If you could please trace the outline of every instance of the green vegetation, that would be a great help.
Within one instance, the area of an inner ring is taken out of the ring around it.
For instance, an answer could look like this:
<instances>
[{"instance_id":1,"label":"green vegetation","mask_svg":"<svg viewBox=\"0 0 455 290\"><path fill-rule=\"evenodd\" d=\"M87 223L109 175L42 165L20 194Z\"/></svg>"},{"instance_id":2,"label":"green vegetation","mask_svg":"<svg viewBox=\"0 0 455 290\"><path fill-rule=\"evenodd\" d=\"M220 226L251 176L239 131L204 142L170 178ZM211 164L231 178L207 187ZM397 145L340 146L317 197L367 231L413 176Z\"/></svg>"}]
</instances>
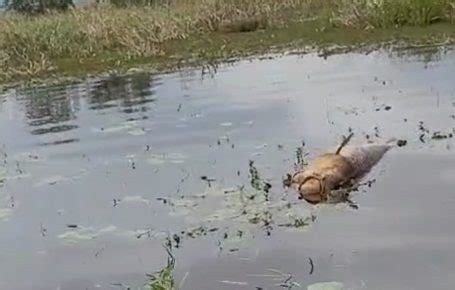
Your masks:
<instances>
[{"instance_id":1,"label":"green vegetation","mask_svg":"<svg viewBox=\"0 0 455 290\"><path fill-rule=\"evenodd\" d=\"M170 247L166 247L166 249L168 256L167 262L166 266L159 271L153 274L148 275L150 280L149 285L149 290L172 290L176 289L174 283L174 279L175 259L173 255Z\"/></svg>"},{"instance_id":2,"label":"green vegetation","mask_svg":"<svg viewBox=\"0 0 455 290\"><path fill-rule=\"evenodd\" d=\"M274 50L315 46L372 44L400 39L415 43L452 42L455 37L455 0L232 0L112 0L111 4L98 4L80 8L70 8L62 12L49 12L35 16L11 11L0 15L0 83L37 77L68 76L82 76L88 73L97 73L113 69L123 69L146 64L153 67L162 68L190 62L210 62Z\"/></svg>"}]
</instances>

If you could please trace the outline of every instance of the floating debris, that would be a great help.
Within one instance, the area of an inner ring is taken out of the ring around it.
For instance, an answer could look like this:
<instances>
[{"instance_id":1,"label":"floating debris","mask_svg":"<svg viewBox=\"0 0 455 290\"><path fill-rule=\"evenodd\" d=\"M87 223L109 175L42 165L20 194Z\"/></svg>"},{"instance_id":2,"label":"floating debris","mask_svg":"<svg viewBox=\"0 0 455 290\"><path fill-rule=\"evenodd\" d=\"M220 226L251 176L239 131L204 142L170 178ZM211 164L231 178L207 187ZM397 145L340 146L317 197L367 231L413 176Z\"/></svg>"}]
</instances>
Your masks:
<instances>
[{"instance_id":1,"label":"floating debris","mask_svg":"<svg viewBox=\"0 0 455 290\"><path fill-rule=\"evenodd\" d=\"M214 178L210 178L204 175L200 177L201 180L206 181L209 187L211 187L213 181L214 182L217 180Z\"/></svg>"},{"instance_id":2,"label":"floating debris","mask_svg":"<svg viewBox=\"0 0 455 290\"><path fill-rule=\"evenodd\" d=\"M438 132L434 132L431 138L431 139L435 140L439 140L451 138L453 137L453 134L452 133L446 134L440 133L442 132L436 131Z\"/></svg>"},{"instance_id":3,"label":"floating debris","mask_svg":"<svg viewBox=\"0 0 455 290\"><path fill-rule=\"evenodd\" d=\"M397 142L397 146L402 147L407 145L407 140L398 140Z\"/></svg>"}]
</instances>

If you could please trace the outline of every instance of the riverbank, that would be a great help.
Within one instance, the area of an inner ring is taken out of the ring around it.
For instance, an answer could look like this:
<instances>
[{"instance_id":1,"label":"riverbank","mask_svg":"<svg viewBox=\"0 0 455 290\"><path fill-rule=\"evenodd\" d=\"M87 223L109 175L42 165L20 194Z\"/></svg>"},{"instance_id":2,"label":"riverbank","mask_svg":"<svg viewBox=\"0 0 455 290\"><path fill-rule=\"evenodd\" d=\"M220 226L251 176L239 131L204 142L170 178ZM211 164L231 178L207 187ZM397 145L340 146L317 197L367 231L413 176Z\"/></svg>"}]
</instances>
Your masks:
<instances>
[{"instance_id":1,"label":"riverbank","mask_svg":"<svg viewBox=\"0 0 455 290\"><path fill-rule=\"evenodd\" d=\"M374 6L370 0L347 0L341 1L317 0L288 0L279 2L271 0L217 0L179 0L146 7L117 8L105 6L78 8L62 13L54 13L31 17L7 12L0 20L0 83L48 78L79 77L114 70L123 70L146 66L152 69L163 69L181 65L211 63L249 55L288 50L325 49L334 46L348 48L354 48L400 42L413 45L451 44L455 41L454 5L445 0L430 1L424 0L385 0Z\"/></svg>"}]
</instances>

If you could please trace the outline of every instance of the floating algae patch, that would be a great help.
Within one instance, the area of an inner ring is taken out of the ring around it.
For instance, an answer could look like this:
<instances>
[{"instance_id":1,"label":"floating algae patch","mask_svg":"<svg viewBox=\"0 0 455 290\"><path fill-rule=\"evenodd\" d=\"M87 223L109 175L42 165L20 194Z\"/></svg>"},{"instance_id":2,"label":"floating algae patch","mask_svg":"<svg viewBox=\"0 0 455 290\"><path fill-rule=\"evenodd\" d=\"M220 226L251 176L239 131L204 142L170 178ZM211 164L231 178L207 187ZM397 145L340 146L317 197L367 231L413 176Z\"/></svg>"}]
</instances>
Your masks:
<instances>
[{"instance_id":1,"label":"floating algae patch","mask_svg":"<svg viewBox=\"0 0 455 290\"><path fill-rule=\"evenodd\" d=\"M140 122L136 120L131 120L133 121L125 121L120 123L105 127L96 128L92 128L92 131L96 133L104 133L109 134L121 132L126 132L131 135L134 136L140 136L145 135L146 131L146 129L142 127Z\"/></svg>"},{"instance_id":2,"label":"floating algae patch","mask_svg":"<svg viewBox=\"0 0 455 290\"><path fill-rule=\"evenodd\" d=\"M123 203L136 203L150 205L151 203L151 201L150 200L143 197L139 195L135 195L137 196L126 196L122 198L121 198L120 202Z\"/></svg>"},{"instance_id":3,"label":"floating algae patch","mask_svg":"<svg viewBox=\"0 0 455 290\"><path fill-rule=\"evenodd\" d=\"M104 236L112 236L130 238L134 238L138 236L142 232L138 231L135 231L119 229L114 225L110 225L104 228L98 229L92 227L76 226L71 226L68 230L61 234L57 236L60 239L66 244L71 245L100 238Z\"/></svg>"},{"instance_id":4,"label":"floating algae patch","mask_svg":"<svg viewBox=\"0 0 455 290\"><path fill-rule=\"evenodd\" d=\"M13 156L13 159L21 163L26 162L34 163L37 162L43 161L43 159L38 153L34 152L22 152Z\"/></svg>"},{"instance_id":5,"label":"floating algae patch","mask_svg":"<svg viewBox=\"0 0 455 290\"><path fill-rule=\"evenodd\" d=\"M344 290L344 284L339 282L319 282L321 283L316 283L308 286L307 289L308 290Z\"/></svg>"},{"instance_id":6,"label":"floating algae patch","mask_svg":"<svg viewBox=\"0 0 455 290\"><path fill-rule=\"evenodd\" d=\"M197 214L196 208L198 208L198 202L194 200L186 199L172 199L171 198L170 203L172 207L172 211L169 212L169 215L176 217L180 216L187 217L191 217L193 213L194 214Z\"/></svg>"},{"instance_id":7,"label":"floating algae patch","mask_svg":"<svg viewBox=\"0 0 455 290\"><path fill-rule=\"evenodd\" d=\"M82 241L90 240L94 239L98 236L93 228L79 228L79 227L76 229L72 229L67 231L62 234L58 235L58 238L63 239L65 243L70 244L76 244Z\"/></svg>"},{"instance_id":8,"label":"floating algae patch","mask_svg":"<svg viewBox=\"0 0 455 290\"><path fill-rule=\"evenodd\" d=\"M314 221L315 217L311 215L309 209L305 204L300 202L292 203L284 199L275 200L269 197L269 193L259 190L252 189L247 191L243 187L226 189L216 186L211 186L204 193L185 197L184 199L170 199L169 204L172 208L170 215L184 218L187 224L194 225L198 223L204 225L208 228L224 229L226 232L233 233L240 231L252 236L259 231L264 231L267 235L271 235L272 231L277 228L297 230L305 230Z\"/></svg>"},{"instance_id":9,"label":"floating algae patch","mask_svg":"<svg viewBox=\"0 0 455 290\"><path fill-rule=\"evenodd\" d=\"M60 175L52 175L54 176L49 176L45 178L42 179L33 185L36 187L39 187L47 185L55 185L55 184L64 182L68 181L68 178L65 177Z\"/></svg>"},{"instance_id":10,"label":"floating algae patch","mask_svg":"<svg viewBox=\"0 0 455 290\"><path fill-rule=\"evenodd\" d=\"M145 159L148 164L153 165L161 165L166 163L177 164L181 164L185 162L187 158L187 156L181 153L176 152L174 153L150 153L146 155Z\"/></svg>"},{"instance_id":11,"label":"floating algae patch","mask_svg":"<svg viewBox=\"0 0 455 290\"><path fill-rule=\"evenodd\" d=\"M0 208L0 221L5 221L10 220L8 219L12 216L13 212L13 209L9 208Z\"/></svg>"},{"instance_id":12,"label":"floating algae patch","mask_svg":"<svg viewBox=\"0 0 455 290\"><path fill-rule=\"evenodd\" d=\"M82 169L78 169L77 171L70 174L64 176L59 174L51 175L42 178L33 185L35 187L49 186L58 184L63 183L68 183L76 181L81 179L88 174L88 170L83 168Z\"/></svg>"},{"instance_id":13,"label":"floating algae patch","mask_svg":"<svg viewBox=\"0 0 455 290\"><path fill-rule=\"evenodd\" d=\"M136 129L129 130L127 133L133 136L140 136L145 135L146 132L145 129L141 128L134 128Z\"/></svg>"},{"instance_id":14,"label":"floating algae patch","mask_svg":"<svg viewBox=\"0 0 455 290\"><path fill-rule=\"evenodd\" d=\"M161 165L167 162L165 160L164 154L158 154L152 153L154 154L148 154L150 155L146 158L146 162L150 164L151 165Z\"/></svg>"}]
</instances>

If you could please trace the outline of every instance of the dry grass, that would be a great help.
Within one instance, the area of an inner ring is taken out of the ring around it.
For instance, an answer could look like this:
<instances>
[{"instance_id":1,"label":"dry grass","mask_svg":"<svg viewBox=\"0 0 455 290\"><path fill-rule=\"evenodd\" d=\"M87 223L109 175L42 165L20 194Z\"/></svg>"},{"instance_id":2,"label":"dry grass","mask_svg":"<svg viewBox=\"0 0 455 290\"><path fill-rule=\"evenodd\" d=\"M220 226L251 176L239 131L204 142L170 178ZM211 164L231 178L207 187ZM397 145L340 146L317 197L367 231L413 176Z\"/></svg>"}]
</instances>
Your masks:
<instances>
[{"instance_id":1,"label":"dry grass","mask_svg":"<svg viewBox=\"0 0 455 290\"><path fill-rule=\"evenodd\" d=\"M65 13L56 13L32 17L13 13L9 13L0 18L0 78L8 74L33 75L52 70L55 59L62 57L85 58L108 52L119 52L128 57L141 57L154 56L163 54L160 44L170 40L187 38L191 34L218 30L235 22L253 19L267 19L267 24L286 10L300 6L303 0L287 0L278 2L271 0L203 0L199 1L181 0L174 4L139 7L117 8L105 5L101 7L87 7L83 9L73 9ZM265 27L266 22L262 21L256 28ZM240 24L239 29L248 29Z\"/></svg>"},{"instance_id":2,"label":"dry grass","mask_svg":"<svg viewBox=\"0 0 455 290\"><path fill-rule=\"evenodd\" d=\"M376 28L383 28L409 26L422 26L429 25L436 22L454 22L455 0L343 0L338 4L339 24L347 26L352 26L371 29Z\"/></svg>"},{"instance_id":3,"label":"dry grass","mask_svg":"<svg viewBox=\"0 0 455 290\"><path fill-rule=\"evenodd\" d=\"M170 40L185 39L192 35L218 31L223 32L241 32L280 26L284 26L292 22L313 19L330 26L346 26L367 29L408 25L426 25L439 21L449 22L454 20L455 0L269 0L168 0L161 4L116 8L105 4L98 7L94 6L78 9L72 9L63 13L53 13L34 17L10 13L0 15L0 82L15 77L34 76L54 70L57 60L64 58L85 59L111 53L120 54L126 58L148 57L164 55L163 44Z\"/></svg>"}]
</instances>

